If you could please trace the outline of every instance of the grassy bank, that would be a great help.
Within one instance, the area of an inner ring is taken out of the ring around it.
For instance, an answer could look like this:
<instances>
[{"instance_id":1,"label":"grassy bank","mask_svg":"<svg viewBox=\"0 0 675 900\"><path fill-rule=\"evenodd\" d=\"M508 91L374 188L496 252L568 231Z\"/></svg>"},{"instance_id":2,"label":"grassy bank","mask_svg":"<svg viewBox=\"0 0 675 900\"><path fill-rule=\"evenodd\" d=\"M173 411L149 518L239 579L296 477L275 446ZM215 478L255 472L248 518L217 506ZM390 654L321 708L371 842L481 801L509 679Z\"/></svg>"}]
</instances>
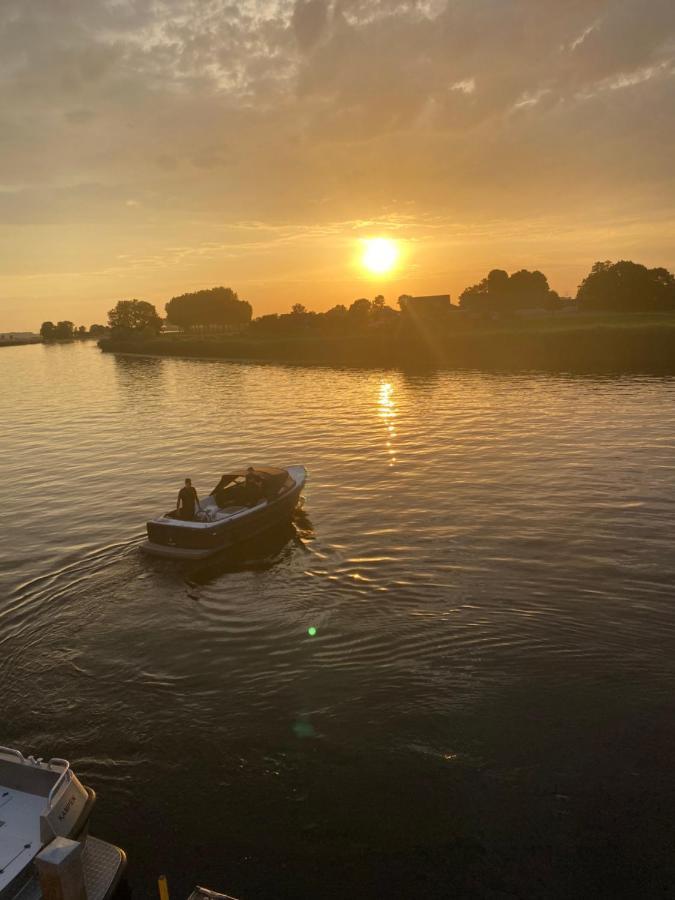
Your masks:
<instances>
[{"instance_id":1,"label":"grassy bank","mask_svg":"<svg viewBox=\"0 0 675 900\"><path fill-rule=\"evenodd\" d=\"M104 339L98 344L103 351L180 357L229 359L299 364L371 367L408 367L430 366L518 371L529 370L583 372L675 373L675 316L641 317L633 316L611 317L605 316L580 320L546 319L497 325L472 323L458 328L399 328L393 332L368 331L344 337L307 335L283 337L234 336L197 338L181 335L165 335L150 339Z\"/></svg>"}]
</instances>

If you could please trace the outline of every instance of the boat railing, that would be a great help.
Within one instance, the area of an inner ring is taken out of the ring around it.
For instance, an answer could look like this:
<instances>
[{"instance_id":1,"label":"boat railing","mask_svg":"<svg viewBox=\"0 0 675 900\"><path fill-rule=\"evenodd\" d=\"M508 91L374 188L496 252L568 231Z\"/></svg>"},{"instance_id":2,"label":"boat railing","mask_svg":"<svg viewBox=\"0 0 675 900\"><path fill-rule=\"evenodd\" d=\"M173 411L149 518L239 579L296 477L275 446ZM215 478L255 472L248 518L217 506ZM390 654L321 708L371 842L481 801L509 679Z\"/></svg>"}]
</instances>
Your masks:
<instances>
[{"instance_id":1,"label":"boat railing","mask_svg":"<svg viewBox=\"0 0 675 900\"><path fill-rule=\"evenodd\" d=\"M71 780L72 774L69 761L61 758L53 757L47 763L43 763L43 759L32 756L27 757L18 750L0 745L0 755L7 755L15 758L22 764L40 767L45 765L50 769L61 769L60 774L50 790L48 795L47 804L50 808L54 798L61 788Z\"/></svg>"},{"instance_id":2,"label":"boat railing","mask_svg":"<svg viewBox=\"0 0 675 900\"><path fill-rule=\"evenodd\" d=\"M57 780L52 787L49 793L47 803L50 808L54 798L63 785L69 783L72 777L72 771L70 767L70 763L64 759L55 757L50 759L47 765L51 768L61 767L62 771Z\"/></svg>"},{"instance_id":3,"label":"boat railing","mask_svg":"<svg viewBox=\"0 0 675 900\"><path fill-rule=\"evenodd\" d=\"M0 754L10 755L16 757L21 763L26 762L26 759L22 753L16 749L10 748L4 746L0 746Z\"/></svg>"}]
</instances>

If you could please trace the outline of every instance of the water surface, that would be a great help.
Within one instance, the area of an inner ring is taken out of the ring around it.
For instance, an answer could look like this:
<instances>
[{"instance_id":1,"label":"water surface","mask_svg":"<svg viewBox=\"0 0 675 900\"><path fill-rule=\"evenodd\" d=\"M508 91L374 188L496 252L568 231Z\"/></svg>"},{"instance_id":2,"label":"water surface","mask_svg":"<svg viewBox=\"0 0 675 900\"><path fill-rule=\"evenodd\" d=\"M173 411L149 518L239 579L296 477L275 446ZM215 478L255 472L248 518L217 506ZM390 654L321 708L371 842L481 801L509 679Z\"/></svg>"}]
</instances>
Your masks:
<instances>
[{"instance_id":1,"label":"water surface","mask_svg":"<svg viewBox=\"0 0 675 900\"><path fill-rule=\"evenodd\" d=\"M2 742L44 756L66 756L100 796L91 830L127 848L133 897L153 896L155 876L166 871L174 897L184 897L197 881L243 898L663 896L673 886L675 648L673 524L675 501L675 380L333 370L102 355L88 344L7 348L0 353L3 479L0 488L0 683L2 687ZM185 475L205 494L225 471L247 462L305 463L311 476L294 527L214 563L188 566L144 558L138 551L147 514L170 508Z\"/></svg>"}]
</instances>

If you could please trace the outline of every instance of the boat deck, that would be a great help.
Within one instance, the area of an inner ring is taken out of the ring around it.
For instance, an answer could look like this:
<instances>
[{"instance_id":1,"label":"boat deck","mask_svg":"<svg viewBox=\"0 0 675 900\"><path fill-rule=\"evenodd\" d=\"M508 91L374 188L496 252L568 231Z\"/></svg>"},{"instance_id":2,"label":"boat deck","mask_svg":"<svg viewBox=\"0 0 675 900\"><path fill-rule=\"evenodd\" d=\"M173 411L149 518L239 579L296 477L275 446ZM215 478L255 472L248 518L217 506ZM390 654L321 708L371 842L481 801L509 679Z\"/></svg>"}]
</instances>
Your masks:
<instances>
[{"instance_id":1,"label":"boat deck","mask_svg":"<svg viewBox=\"0 0 675 900\"><path fill-rule=\"evenodd\" d=\"M46 797L7 787L0 784L0 891L16 877L26 865L41 849L40 830L40 817L46 806Z\"/></svg>"},{"instance_id":2,"label":"boat deck","mask_svg":"<svg viewBox=\"0 0 675 900\"><path fill-rule=\"evenodd\" d=\"M82 859L87 900L107 900L112 896L124 870L126 863L126 856L123 850L102 840L89 836L85 842ZM38 880L34 878L30 880L16 896L15 900L44 900Z\"/></svg>"}]
</instances>

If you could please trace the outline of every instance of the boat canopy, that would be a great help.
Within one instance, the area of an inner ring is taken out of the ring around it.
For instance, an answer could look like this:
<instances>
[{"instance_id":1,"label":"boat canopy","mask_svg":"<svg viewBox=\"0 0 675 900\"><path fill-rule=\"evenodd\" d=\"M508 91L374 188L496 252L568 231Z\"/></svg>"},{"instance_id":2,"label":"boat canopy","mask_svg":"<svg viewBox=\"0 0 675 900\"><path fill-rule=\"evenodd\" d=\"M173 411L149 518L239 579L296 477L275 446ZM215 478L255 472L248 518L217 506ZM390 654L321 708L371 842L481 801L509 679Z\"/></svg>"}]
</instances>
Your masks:
<instances>
[{"instance_id":1,"label":"boat canopy","mask_svg":"<svg viewBox=\"0 0 675 900\"><path fill-rule=\"evenodd\" d=\"M244 478L248 467L245 467L228 474L229 473L225 473L211 492L212 496L218 489L223 489L240 478ZM251 466L256 473L272 477L277 476L284 476L284 481L289 475L288 470L265 465L263 466Z\"/></svg>"}]
</instances>

